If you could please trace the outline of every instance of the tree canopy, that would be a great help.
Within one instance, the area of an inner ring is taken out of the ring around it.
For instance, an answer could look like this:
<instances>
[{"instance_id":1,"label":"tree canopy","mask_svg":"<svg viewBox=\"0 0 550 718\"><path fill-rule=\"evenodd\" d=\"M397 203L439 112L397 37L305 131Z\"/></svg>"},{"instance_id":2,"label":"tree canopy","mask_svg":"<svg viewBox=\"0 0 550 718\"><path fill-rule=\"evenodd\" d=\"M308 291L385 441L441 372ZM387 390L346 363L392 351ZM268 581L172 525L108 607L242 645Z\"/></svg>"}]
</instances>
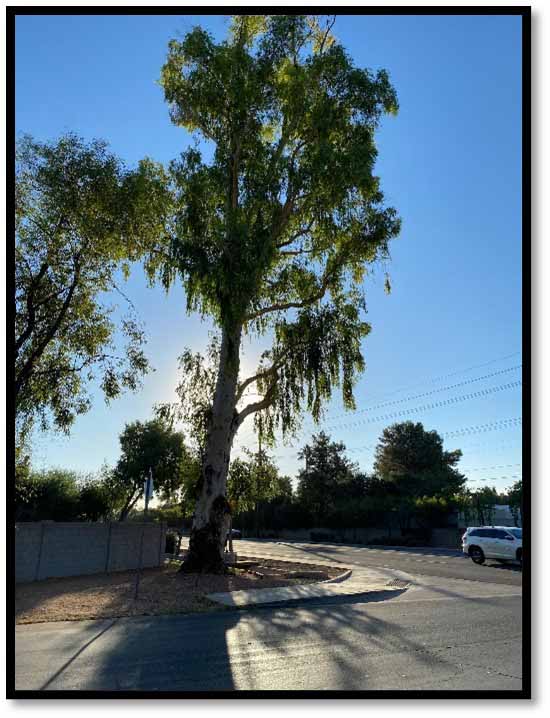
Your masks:
<instances>
[{"instance_id":1,"label":"tree canopy","mask_svg":"<svg viewBox=\"0 0 550 718\"><path fill-rule=\"evenodd\" d=\"M82 475L70 470L58 468L45 471L30 471L24 475L20 472L15 481L15 521L98 521L112 518L116 508L113 496L104 477L91 475Z\"/></svg>"},{"instance_id":2,"label":"tree canopy","mask_svg":"<svg viewBox=\"0 0 550 718\"><path fill-rule=\"evenodd\" d=\"M228 498L233 513L239 513L252 510L260 501L266 501L279 496L288 495L290 480L286 477L280 476L278 468L274 461L264 451L257 453L248 452L247 458L235 458L231 463L228 476L227 489ZM290 496L292 491L290 486Z\"/></svg>"},{"instance_id":3,"label":"tree canopy","mask_svg":"<svg viewBox=\"0 0 550 718\"><path fill-rule=\"evenodd\" d=\"M170 197L162 168L149 160L142 161L136 170L130 170L100 141L86 142L71 133L54 142L37 142L27 135L18 143L16 154L15 329L15 400L18 430L22 437L37 418L45 428L52 420L56 428L67 431L77 415L88 410L91 402L86 383L96 376L107 400L114 398L124 389L135 389L150 366L143 352L144 334L131 309L118 323L112 319L115 307L105 303L105 293L118 290L117 281L121 272L128 273L131 262L140 258L154 246L163 232ZM125 350L117 351L117 345L126 342Z\"/></svg>"},{"instance_id":4,"label":"tree canopy","mask_svg":"<svg viewBox=\"0 0 550 718\"><path fill-rule=\"evenodd\" d=\"M144 495L144 482L152 469L155 494L164 500L172 499L182 488L187 468L192 459L185 445L183 435L158 419L145 422L137 421L126 425L119 438L120 442L121 454L116 466L110 476L110 483L113 494L119 494L121 507L119 518L123 521Z\"/></svg>"},{"instance_id":5,"label":"tree canopy","mask_svg":"<svg viewBox=\"0 0 550 718\"><path fill-rule=\"evenodd\" d=\"M508 491L508 501L512 515L513 515L515 524L518 525L520 520L523 522L523 496L522 479L516 481Z\"/></svg>"},{"instance_id":6,"label":"tree canopy","mask_svg":"<svg viewBox=\"0 0 550 718\"><path fill-rule=\"evenodd\" d=\"M388 241L399 232L399 222L395 210L384 206L379 180L373 173L377 153L373 136L383 114L397 112L397 98L385 71L374 73L356 68L345 50L313 16L275 16L235 16L229 40L217 43L207 31L197 27L181 41L171 41L161 80L174 122L214 143L213 161L206 163L197 147L186 151L171 169L179 208L170 250L171 261L162 265L162 276L167 286L179 272L186 290L188 309L211 315L222 328L241 324L248 333L274 332L273 347L265 353L257 374L241 383L239 393L254 380L265 398L261 405L243 409L241 419L260 407L266 411L265 433L277 423L287 430L304 404L318 417L322 401L330 396L332 386L342 383L344 404L353 406L352 387L357 373L365 367L359 345L370 329L360 316L363 307L362 284L369 264L388 255Z\"/></svg>"},{"instance_id":7,"label":"tree canopy","mask_svg":"<svg viewBox=\"0 0 550 718\"><path fill-rule=\"evenodd\" d=\"M298 474L297 498L301 505L307 509L318 526L325 526L326 519L332 514L339 499L347 494L351 494L357 467L350 462L345 455L345 445L340 442L332 442L324 431L312 437L312 442L304 447L299 454L299 458L305 460L305 466Z\"/></svg>"},{"instance_id":8,"label":"tree canopy","mask_svg":"<svg viewBox=\"0 0 550 718\"><path fill-rule=\"evenodd\" d=\"M435 430L426 431L421 423L407 422L395 424L384 429L375 451L374 471L377 476L398 486L401 493L414 497L431 496L449 496L461 490L467 480L456 467L462 455L460 450L444 451L442 438Z\"/></svg>"}]
</instances>

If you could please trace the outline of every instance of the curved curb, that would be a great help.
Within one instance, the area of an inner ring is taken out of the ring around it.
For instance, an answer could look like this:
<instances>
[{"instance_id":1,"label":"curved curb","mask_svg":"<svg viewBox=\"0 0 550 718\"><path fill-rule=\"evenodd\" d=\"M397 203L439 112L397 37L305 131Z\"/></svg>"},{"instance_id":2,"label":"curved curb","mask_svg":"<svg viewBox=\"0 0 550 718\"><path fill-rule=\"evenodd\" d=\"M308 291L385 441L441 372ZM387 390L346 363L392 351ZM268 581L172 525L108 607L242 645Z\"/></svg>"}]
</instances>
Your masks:
<instances>
[{"instance_id":1,"label":"curved curb","mask_svg":"<svg viewBox=\"0 0 550 718\"><path fill-rule=\"evenodd\" d=\"M344 581L348 579L352 574L352 569L344 571L342 574L327 580L319 582L319 583L324 584L339 583Z\"/></svg>"}]
</instances>

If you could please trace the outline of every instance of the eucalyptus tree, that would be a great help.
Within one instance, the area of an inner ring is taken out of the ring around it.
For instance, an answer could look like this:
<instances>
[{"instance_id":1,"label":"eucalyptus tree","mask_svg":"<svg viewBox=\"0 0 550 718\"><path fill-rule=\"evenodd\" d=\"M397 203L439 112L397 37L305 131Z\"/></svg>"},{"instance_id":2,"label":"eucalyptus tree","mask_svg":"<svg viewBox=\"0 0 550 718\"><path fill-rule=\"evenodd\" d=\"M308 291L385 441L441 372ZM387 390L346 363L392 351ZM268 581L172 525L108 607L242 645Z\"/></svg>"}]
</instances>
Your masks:
<instances>
[{"instance_id":1,"label":"eucalyptus tree","mask_svg":"<svg viewBox=\"0 0 550 718\"><path fill-rule=\"evenodd\" d=\"M219 328L220 340L202 471L202 481L185 570L223 571L223 544L229 517L226 482L233 438L247 417L261 417L261 431L268 442L279 427L285 435L296 430L301 412L308 409L316 420L334 388L340 386L345 407L354 407L353 386L364 365L360 344L371 328L364 320L363 281L372 264L388 257L388 241L398 234L400 222L394 209L386 206L374 168L377 155L375 133L383 114L398 112L396 93L385 71L360 70L330 32L334 19L302 15L234 16L227 39L219 42L198 26L180 40L171 40L161 79L173 122L202 138L209 156L204 158L198 142L171 165L177 209L168 258L156 266L167 288L179 276L184 284L188 310L210 316ZM244 336L273 338L252 376L240 376L240 347ZM255 388L258 399L243 403L246 390Z\"/></svg>"},{"instance_id":2,"label":"eucalyptus tree","mask_svg":"<svg viewBox=\"0 0 550 718\"><path fill-rule=\"evenodd\" d=\"M165 220L169 216L170 197L163 168L149 160L142 161L136 170L128 170L102 141L86 142L70 132L53 142L40 142L26 135L18 143L16 153L15 288L14 391L18 433L21 440L37 418L45 428L51 421L57 429L68 431L76 415L85 412L91 405L86 383L95 377L108 400L127 388L134 390L150 367L143 352L144 334L131 309L118 323L112 320L114 308L107 300L107 293L117 291L120 272L129 273L130 263L148 254L166 229ZM119 340L126 341L125 349L117 351Z\"/></svg>"}]
</instances>

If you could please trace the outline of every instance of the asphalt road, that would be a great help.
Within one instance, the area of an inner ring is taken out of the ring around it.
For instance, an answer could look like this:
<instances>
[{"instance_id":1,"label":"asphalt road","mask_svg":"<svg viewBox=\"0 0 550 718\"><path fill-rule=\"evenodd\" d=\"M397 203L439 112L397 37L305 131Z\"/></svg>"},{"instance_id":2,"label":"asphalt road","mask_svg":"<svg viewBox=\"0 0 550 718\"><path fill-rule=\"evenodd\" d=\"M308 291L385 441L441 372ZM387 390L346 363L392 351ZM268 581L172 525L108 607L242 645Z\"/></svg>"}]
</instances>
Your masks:
<instances>
[{"instance_id":1,"label":"asphalt road","mask_svg":"<svg viewBox=\"0 0 550 718\"><path fill-rule=\"evenodd\" d=\"M522 574L486 566L474 566L474 581L463 576L469 562L453 555L400 552L401 557L387 551L322 545L299 548L294 544L291 550L303 552L295 558L312 560L311 549L323 554L318 561L332 560L341 565L372 566L371 561L399 564L398 568L376 565L389 576L410 576L412 586L408 590L391 594L391 599L374 601L366 595L317 600L296 606L267 607L214 613L19 626L16 630L16 688L23 689L190 691L243 690L408 690L521 689L521 587L509 582ZM288 545L243 541L238 543L240 553L288 555ZM456 573L453 577L416 572L415 566L422 570ZM418 557L437 560L442 563L421 563Z\"/></svg>"},{"instance_id":2,"label":"asphalt road","mask_svg":"<svg viewBox=\"0 0 550 718\"><path fill-rule=\"evenodd\" d=\"M382 568L398 570L413 574L446 578L461 578L467 580L521 586L522 582L522 573L519 564L510 562L503 564L488 559L484 565L476 565L459 550L433 549L407 549L373 548L340 544L308 543L284 541L247 540L243 539L233 541L234 549L238 555L247 555L274 556L310 562L326 562L335 563L351 568Z\"/></svg>"}]
</instances>

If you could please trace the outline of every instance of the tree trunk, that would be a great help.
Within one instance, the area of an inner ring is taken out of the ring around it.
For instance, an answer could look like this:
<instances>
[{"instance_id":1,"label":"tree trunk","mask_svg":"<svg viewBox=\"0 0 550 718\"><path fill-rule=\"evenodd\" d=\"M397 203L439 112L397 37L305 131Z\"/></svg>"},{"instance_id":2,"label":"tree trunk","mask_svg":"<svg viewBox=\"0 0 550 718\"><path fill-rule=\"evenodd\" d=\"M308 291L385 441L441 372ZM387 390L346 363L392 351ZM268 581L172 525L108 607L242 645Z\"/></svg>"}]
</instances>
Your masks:
<instances>
[{"instance_id":1,"label":"tree trunk","mask_svg":"<svg viewBox=\"0 0 550 718\"><path fill-rule=\"evenodd\" d=\"M218 372L211 419L202 468L202 485L194 516L190 537L189 548L181 571L188 573L225 573L223 557L225 539L229 529L230 509L226 496L226 483L232 443L237 428L236 417L236 393L238 380L241 325L232 329L223 329Z\"/></svg>"}]
</instances>

